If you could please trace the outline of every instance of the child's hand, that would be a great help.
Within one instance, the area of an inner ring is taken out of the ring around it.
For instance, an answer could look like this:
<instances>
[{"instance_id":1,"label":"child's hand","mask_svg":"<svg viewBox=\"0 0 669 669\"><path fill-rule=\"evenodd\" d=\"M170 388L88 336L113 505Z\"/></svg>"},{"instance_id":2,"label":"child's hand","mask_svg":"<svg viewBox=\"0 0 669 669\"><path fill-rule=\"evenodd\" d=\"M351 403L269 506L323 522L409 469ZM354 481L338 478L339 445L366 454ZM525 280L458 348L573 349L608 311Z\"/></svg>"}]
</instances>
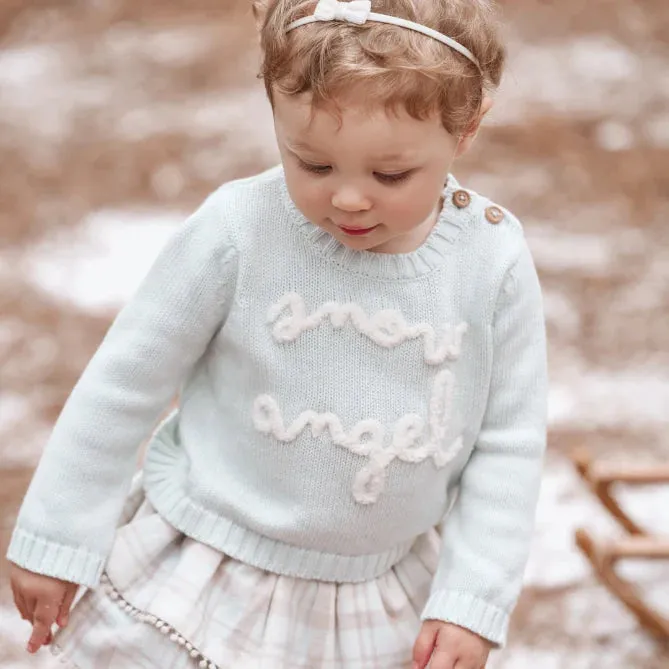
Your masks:
<instances>
[{"instance_id":1,"label":"child's hand","mask_svg":"<svg viewBox=\"0 0 669 669\"><path fill-rule=\"evenodd\" d=\"M476 634L459 626L436 620L431 620L423 623L421 631L414 647L414 660L413 669L424 669L428 666L433 669L484 669L491 649L492 644Z\"/></svg>"},{"instance_id":2,"label":"child's hand","mask_svg":"<svg viewBox=\"0 0 669 669\"><path fill-rule=\"evenodd\" d=\"M27 646L28 652L35 653L44 645L50 644L52 640L51 628L55 622L61 627L67 626L70 609L79 585L30 572L12 564L10 568L10 580L15 604L22 617L33 625L33 631Z\"/></svg>"}]
</instances>

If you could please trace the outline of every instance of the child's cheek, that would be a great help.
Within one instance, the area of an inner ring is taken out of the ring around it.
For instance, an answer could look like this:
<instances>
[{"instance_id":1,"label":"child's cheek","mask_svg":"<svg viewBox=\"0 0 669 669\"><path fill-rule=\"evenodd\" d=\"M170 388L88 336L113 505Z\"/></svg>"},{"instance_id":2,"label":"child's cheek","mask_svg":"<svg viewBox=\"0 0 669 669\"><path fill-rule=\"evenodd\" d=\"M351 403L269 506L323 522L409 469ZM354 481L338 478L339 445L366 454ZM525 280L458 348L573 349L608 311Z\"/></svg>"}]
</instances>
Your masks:
<instances>
[{"instance_id":1,"label":"child's cheek","mask_svg":"<svg viewBox=\"0 0 669 669\"><path fill-rule=\"evenodd\" d=\"M405 186L390 194L383 204L386 221L404 230L409 230L423 223L433 211L436 203L431 201L425 194L422 189L410 186Z\"/></svg>"},{"instance_id":2,"label":"child's cheek","mask_svg":"<svg viewBox=\"0 0 669 669\"><path fill-rule=\"evenodd\" d=\"M330 216L332 207L331 203L332 199L329 187L328 187L325 179L320 182L313 182L305 186L303 195L304 197L305 208L311 213L310 217L320 221Z\"/></svg>"},{"instance_id":3,"label":"child's cheek","mask_svg":"<svg viewBox=\"0 0 669 669\"><path fill-rule=\"evenodd\" d=\"M328 203L327 195L323 186L309 175L298 174L294 174L290 180L289 187L290 195L297 207L305 217L312 221L317 222L329 213L325 210Z\"/></svg>"}]
</instances>

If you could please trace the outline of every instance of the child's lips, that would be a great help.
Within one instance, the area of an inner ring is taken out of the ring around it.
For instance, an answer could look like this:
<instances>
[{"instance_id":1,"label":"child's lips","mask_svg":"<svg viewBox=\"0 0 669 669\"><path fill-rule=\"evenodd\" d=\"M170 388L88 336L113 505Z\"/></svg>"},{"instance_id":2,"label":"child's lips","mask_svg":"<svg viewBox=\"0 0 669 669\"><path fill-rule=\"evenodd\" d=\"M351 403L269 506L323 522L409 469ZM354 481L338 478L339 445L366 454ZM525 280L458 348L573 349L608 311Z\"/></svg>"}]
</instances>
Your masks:
<instances>
[{"instance_id":1,"label":"child's lips","mask_svg":"<svg viewBox=\"0 0 669 669\"><path fill-rule=\"evenodd\" d=\"M353 236L362 236L370 233L378 227L378 225L364 228L358 227L354 227L338 226L341 231L348 235Z\"/></svg>"}]
</instances>

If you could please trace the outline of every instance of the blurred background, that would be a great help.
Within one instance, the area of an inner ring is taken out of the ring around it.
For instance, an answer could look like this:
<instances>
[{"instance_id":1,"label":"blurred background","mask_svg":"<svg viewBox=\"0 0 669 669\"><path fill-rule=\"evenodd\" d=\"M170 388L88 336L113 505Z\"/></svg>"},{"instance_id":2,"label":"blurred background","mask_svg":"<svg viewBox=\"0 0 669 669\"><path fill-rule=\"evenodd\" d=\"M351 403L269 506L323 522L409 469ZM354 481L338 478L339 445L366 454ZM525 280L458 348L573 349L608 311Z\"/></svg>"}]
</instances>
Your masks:
<instances>
[{"instance_id":1,"label":"blurred background","mask_svg":"<svg viewBox=\"0 0 669 669\"><path fill-rule=\"evenodd\" d=\"M457 167L459 181L512 209L524 222L544 288L550 343L550 443L526 588L515 615L509 648L493 655L491 669L667 669L669 650L640 629L634 617L594 579L591 569L574 546L574 528L583 524L603 538L620 532L575 473L568 454L582 446L602 461L641 464L666 463L669 452L669 8L668 0L504 0L503 6L510 47L510 66L493 112L475 150ZM277 162L270 111L257 75L258 55L254 28L247 0L0 0L0 549L3 555L14 515L54 419L117 310L130 296L165 241L190 212L221 182L253 173ZM0 668L7 669L56 667L46 651L31 659L21 651L29 630L10 606L5 564L0 561ZM633 516L653 531L669 532L669 486L620 491ZM669 615L669 564L630 564L627 573L655 606Z\"/></svg>"}]
</instances>

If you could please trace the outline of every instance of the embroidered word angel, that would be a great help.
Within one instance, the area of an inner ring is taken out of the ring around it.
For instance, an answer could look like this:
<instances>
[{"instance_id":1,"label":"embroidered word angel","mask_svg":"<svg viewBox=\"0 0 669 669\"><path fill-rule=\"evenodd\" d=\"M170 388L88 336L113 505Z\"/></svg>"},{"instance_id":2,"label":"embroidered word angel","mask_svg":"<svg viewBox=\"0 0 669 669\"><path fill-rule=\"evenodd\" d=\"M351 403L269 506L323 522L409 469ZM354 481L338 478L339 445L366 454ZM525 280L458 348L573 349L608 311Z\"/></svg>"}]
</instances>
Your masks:
<instances>
[{"instance_id":1,"label":"embroidered word angel","mask_svg":"<svg viewBox=\"0 0 669 669\"><path fill-rule=\"evenodd\" d=\"M455 377L449 369L442 369L434 378L427 419L415 413L404 415L391 426L386 426L376 419L363 419L348 429L336 414L304 411L288 425L275 399L267 394L259 396L253 406L253 422L257 430L284 443L294 442L305 430L310 429L314 439L328 433L334 444L368 460L367 464L357 473L353 486L353 495L358 504L374 504L384 489L387 469L394 460L416 464L431 459L437 468L443 468L456 457L463 444L461 435L448 442L452 432L451 419ZM455 327L445 326L439 336L429 324L408 325L400 312L387 310L368 316L358 304L326 303L309 315L300 295L288 294L270 309L268 316L274 338L279 344L295 340L304 332L318 327L329 320L334 328L342 328L349 323L362 334L381 346L390 348L421 337L424 341L424 359L428 365L441 365L447 360L456 360L460 355L463 336L468 327L464 323Z\"/></svg>"}]
</instances>

